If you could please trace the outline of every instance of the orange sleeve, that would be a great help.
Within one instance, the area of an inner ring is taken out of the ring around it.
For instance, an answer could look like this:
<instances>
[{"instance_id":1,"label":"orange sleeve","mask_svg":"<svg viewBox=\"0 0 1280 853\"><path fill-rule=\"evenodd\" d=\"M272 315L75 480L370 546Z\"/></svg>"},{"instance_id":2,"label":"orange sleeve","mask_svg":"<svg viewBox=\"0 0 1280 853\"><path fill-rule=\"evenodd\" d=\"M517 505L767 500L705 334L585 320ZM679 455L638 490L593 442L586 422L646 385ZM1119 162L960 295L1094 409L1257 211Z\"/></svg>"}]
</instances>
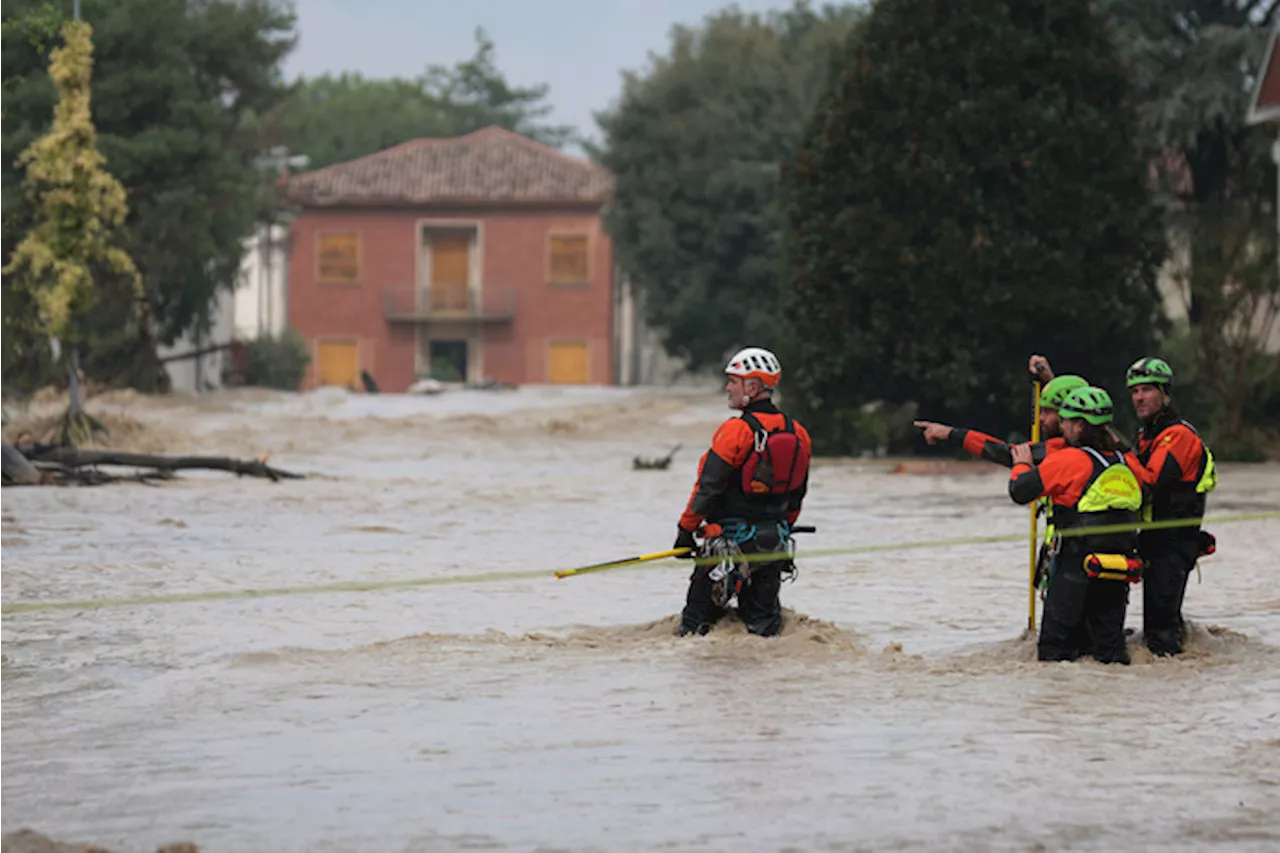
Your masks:
<instances>
[{"instance_id":1,"label":"orange sleeve","mask_svg":"<svg viewBox=\"0 0 1280 853\"><path fill-rule=\"evenodd\" d=\"M731 418L719 427L713 439L711 447L700 459L696 481L685 509L680 518L679 527L693 532L701 525L709 511L725 492L731 476L746 460L754 447L752 432L747 423L739 418Z\"/></svg>"},{"instance_id":2,"label":"orange sleeve","mask_svg":"<svg viewBox=\"0 0 1280 853\"><path fill-rule=\"evenodd\" d=\"M1153 442L1153 447L1145 465L1138 475L1145 484L1157 489L1178 482L1191 481L1197 474L1203 454L1203 443L1195 433L1184 425L1178 424L1163 431Z\"/></svg>"},{"instance_id":3,"label":"orange sleeve","mask_svg":"<svg viewBox=\"0 0 1280 853\"><path fill-rule=\"evenodd\" d=\"M1066 506L1073 506L1079 499L1093 472L1092 458L1085 452L1069 448L1049 453L1037 467L1021 464L1015 465L1011 473L1009 488L1010 496L1018 503L1029 503L1041 496L1047 496L1055 503Z\"/></svg>"},{"instance_id":4,"label":"orange sleeve","mask_svg":"<svg viewBox=\"0 0 1280 853\"><path fill-rule=\"evenodd\" d=\"M711 451L734 468L740 468L754 449L754 437L749 425L740 418L730 418L718 429L712 441Z\"/></svg>"},{"instance_id":5,"label":"orange sleeve","mask_svg":"<svg viewBox=\"0 0 1280 853\"><path fill-rule=\"evenodd\" d=\"M1146 469L1142 464L1137 455L1133 450L1123 452L1123 457L1126 464L1144 486L1148 485L1147 480L1148 475Z\"/></svg>"},{"instance_id":6,"label":"orange sleeve","mask_svg":"<svg viewBox=\"0 0 1280 853\"><path fill-rule=\"evenodd\" d=\"M1092 475L1094 469L1092 458L1083 452L1073 452L1060 451L1047 456L1041 467L1045 488L1044 494L1056 502L1065 505L1074 505L1079 499L1083 491L1083 487Z\"/></svg>"},{"instance_id":7,"label":"orange sleeve","mask_svg":"<svg viewBox=\"0 0 1280 853\"><path fill-rule=\"evenodd\" d=\"M1007 447L1007 443L998 440L984 433L974 430L965 430L962 441L962 446L967 452L976 457L983 457L987 444L1003 445Z\"/></svg>"}]
</instances>

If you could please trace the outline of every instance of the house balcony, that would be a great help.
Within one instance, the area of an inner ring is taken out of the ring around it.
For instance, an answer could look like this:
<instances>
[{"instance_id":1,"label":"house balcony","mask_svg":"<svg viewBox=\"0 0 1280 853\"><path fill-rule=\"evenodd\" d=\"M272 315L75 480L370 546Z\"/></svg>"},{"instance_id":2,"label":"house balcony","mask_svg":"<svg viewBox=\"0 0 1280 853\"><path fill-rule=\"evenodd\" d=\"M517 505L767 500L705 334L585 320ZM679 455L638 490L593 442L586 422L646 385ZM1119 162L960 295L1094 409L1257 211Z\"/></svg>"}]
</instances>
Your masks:
<instances>
[{"instance_id":1,"label":"house balcony","mask_svg":"<svg viewBox=\"0 0 1280 853\"><path fill-rule=\"evenodd\" d=\"M388 322L421 324L466 321L488 324L508 324L514 319L516 296L514 288L484 285L480 293L465 287L423 287L388 288L385 292L385 316Z\"/></svg>"}]
</instances>

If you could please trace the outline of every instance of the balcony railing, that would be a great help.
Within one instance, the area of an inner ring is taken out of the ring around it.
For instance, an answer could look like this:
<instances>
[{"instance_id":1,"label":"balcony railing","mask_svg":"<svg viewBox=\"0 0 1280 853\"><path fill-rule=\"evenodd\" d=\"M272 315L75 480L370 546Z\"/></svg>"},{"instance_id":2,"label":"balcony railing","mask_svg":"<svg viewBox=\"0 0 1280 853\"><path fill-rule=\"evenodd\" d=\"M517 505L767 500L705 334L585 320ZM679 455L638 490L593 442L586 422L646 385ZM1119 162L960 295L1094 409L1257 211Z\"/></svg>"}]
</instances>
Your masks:
<instances>
[{"instance_id":1,"label":"balcony railing","mask_svg":"<svg viewBox=\"0 0 1280 853\"><path fill-rule=\"evenodd\" d=\"M465 286L452 286L388 288L385 292L385 317L390 322L419 322L468 320L489 323L511 322L515 314L515 290L510 287L484 285L479 293Z\"/></svg>"}]
</instances>

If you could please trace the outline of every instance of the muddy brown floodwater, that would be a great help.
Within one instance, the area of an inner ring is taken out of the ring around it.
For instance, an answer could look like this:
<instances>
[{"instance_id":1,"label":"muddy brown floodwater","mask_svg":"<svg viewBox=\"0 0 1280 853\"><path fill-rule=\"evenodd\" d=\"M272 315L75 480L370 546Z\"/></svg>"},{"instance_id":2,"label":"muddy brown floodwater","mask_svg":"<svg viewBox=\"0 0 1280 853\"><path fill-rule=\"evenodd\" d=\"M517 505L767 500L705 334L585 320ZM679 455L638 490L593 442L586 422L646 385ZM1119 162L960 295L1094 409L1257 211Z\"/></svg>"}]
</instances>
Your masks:
<instances>
[{"instance_id":1,"label":"muddy brown floodwater","mask_svg":"<svg viewBox=\"0 0 1280 853\"><path fill-rule=\"evenodd\" d=\"M699 453L726 412L720 396L690 391L525 388L515 392L453 392L430 398L225 391L196 401L116 395L96 401L100 410L133 419L149 448L253 456L325 477L276 484L196 472L160 486L4 490L3 602L94 599L546 569L537 576L436 586L6 614L3 621L3 826L133 852L184 839L206 851L649 850L1280 850L1280 520L1214 526L1220 549L1188 587L1189 652L1179 660L1152 660L1133 637L1133 666L1034 663L1034 642L1023 639L1027 543L805 557L805 552L890 542L1026 532L1027 512L1007 499L1004 469L976 462L942 475L895 474L886 460L820 461L803 518L820 531L800 541L799 580L782 588L789 614L783 637L763 641L728 623L702 639L672 636L689 566L671 561L554 581L553 570L669 547ZM1280 466L1224 466L1210 515L1280 509ZM683 442L670 471L631 471L632 455L657 455ZM1141 629L1141 593L1134 594L1127 624Z\"/></svg>"}]
</instances>

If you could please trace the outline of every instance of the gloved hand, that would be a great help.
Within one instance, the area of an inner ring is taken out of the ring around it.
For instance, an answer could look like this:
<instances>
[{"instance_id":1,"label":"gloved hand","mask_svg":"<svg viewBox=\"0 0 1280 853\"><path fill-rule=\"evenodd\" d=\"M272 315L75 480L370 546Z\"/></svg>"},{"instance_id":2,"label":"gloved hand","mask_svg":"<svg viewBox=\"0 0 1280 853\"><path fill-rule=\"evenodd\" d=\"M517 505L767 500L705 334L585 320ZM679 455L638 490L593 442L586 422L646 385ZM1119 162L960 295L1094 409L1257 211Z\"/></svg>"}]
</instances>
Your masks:
<instances>
[{"instance_id":1,"label":"gloved hand","mask_svg":"<svg viewBox=\"0 0 1280 853\"><path fill-rule=\"evenodd\" d=\"M697 543L692 532L679 527L677 536L673 545L673 549L680 548L687 548L691 549L688 553L678 556L682 559L690 559L694 557L697 549Z\"/></svg>"}]
</instances>

